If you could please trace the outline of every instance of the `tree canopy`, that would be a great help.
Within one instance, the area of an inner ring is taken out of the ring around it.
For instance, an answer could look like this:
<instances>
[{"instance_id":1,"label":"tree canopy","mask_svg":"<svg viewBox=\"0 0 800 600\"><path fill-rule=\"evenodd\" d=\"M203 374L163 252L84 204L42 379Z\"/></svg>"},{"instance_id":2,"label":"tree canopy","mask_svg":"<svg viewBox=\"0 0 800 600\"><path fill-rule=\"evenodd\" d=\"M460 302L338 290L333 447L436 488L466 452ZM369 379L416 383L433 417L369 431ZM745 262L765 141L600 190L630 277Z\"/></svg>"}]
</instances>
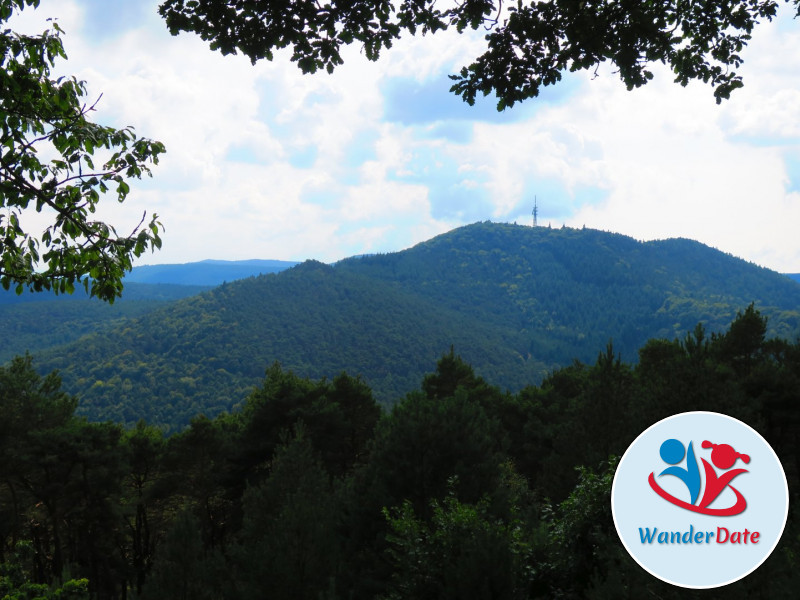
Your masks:
<instances>
[{"instance_id":1,"label":"tree canopy","mask_svg":"<svg viewBox=\"0 0 800 600\"><path fill-rule=\"evenodd\" d=\"M99 100L87 102L86 83L73 77L53 77L51 71L58 58L66 58L61 38L63 32L57 23L39 35L22 35L4 26L15 11L38 6L40 0L0 0L0 193L0 282L6 290L13 285L20 294L26 286L35 291L72 292L77 282L94 296L112 302L122 291L122 275L132 267L132 258L161 245L160 224L155 214L148 221L146 212L130 233L118 234L115 227L94 217L102 197L107 191L123 203L130 191L129 180L147 175L165 149L161 143L137 136L131 127L117 129L92 122L89 117ZM31 232L28 218L32 210L47 215L50 223L39 236Z\"/></svg>"},{"instance_id":2,"label":"tree canopy","mask_svg":"<svg viewBox=\"0 0 800 600\"><path fill-rule=\"evenodd\" d=\"M198 414L184 430L170 435L143 420L127 430L117 423L88 421L74 414L78 400L62 389L58 374L38 375L28 355L0 368L0 570L0 599L110 600L209 599L397 599L656 598L676 600L694 596L645 572L626 552L615 529L609 500L617 459L645 428L668 416L689 410L723 412L752 425L779 455L795 503L800 482L800 412L797 407L800 384L800 342L765 336L767 319L752 304L740 312L725 332L708 334L700 323L682 339L651 339L640 350L638 364L624 363L609 344L592 363L577 362L516 393L503 391L480 376L453 350L441 357L432 371L390 411L380 411L367 384L344 373L331 380L311 381L273 364L239 410L209 418ZM794 598L799 585L800 521L791 513L777 549L755 572L725 588L728 598Z\"/></svg>"},{"instance_id":3,"label":"tree canopy","mask_svg":"<svg viewBox=\"0 0 800 600\"><path fill-rule=\"evenodd\" d=\"M571 0L519 1L504 5L502 0L466 0L448 3L449 9L434 0L354 0L343 2L296 0L281 2L253 2L249 0L165 0L159 10L172 33L195 32L224 54L242 53L254 61L272 58L275 50L291 47L291 58L305 74L322 69L330 72L343 63L341 47L358 42L367 58L374 61L405 32L426 34L454 28L459 32L485 27L486 51L454 75L451 90L472 105L478 94L496 94L498 111L539 94L540 88L558 82L564 72L596 68L600 63L611 62L628 89L642 86L653 78L652 65L661 62L674 70L675 81L684 85L695 79L711 84L718 103L743 83L736 70L742 63L741 53L758 22L772 19L777 13L778 0L718 0L710 3L691 0ZM799 0L786 0L800 11Z\"/></svg>"}]
</instances>

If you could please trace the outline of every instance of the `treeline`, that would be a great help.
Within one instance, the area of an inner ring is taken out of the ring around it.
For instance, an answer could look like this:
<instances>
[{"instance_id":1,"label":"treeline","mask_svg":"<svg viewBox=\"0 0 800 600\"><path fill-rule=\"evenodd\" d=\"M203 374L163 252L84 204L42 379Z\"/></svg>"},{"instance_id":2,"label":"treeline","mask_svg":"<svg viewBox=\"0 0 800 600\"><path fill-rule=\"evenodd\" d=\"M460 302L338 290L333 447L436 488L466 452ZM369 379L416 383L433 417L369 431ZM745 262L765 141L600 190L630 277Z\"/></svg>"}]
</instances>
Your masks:
<instances>
[{"instance_id":1,"label":"treeline","mask_svg":"<svg viewBox=\"0 0 800 600\"><path fill-rule=\"evenodd\" d=\"M355 599L676 598L709 596L665 584L647 574L630 559L617 538L610 512L610 488L617 459L640 432L663 417L689 410L719 411L750 423L772 444L782 461L795 500L800 472L800 342L766 338L766 320L751 305L722 333L708 337L700 326L681 340L653 339L642 348L636 366L621 361L610 343L593 364L575 363L512 395L485 382L452 350L440 359L435 370L388 412L383 414L363 381L343 374L331 380L310 381L273 365L238 413L195 418L186 430L168 437L142 421L131 430L112 423L91 423L75 416L76 400L63 392L56 374L39 377L28 358L18 358L0 372L0 598L183 599ZM792 512L785 532L772 557L751 575L718 591L727 598L796 598L800 529Z\"/></svg>"}]
</instances>

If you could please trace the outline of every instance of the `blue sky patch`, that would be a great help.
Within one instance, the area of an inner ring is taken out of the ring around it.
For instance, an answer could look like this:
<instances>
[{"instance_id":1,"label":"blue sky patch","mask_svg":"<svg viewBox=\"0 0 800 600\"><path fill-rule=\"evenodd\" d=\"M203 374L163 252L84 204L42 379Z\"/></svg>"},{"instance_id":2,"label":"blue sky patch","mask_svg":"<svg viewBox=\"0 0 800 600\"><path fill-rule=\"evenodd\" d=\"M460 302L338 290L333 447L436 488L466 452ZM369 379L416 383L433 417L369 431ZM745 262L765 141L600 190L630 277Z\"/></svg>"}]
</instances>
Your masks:
<instances>
[{"instance_id":1,"label":"blue sky patch","mask_svg":"<svg viewBox=\"0 0 800 600\"><path fill-rule=\"evenodd\" d=\"M800 150L796 150L795 152L787 153L784 157L789 182L787 188L787 192L796 192L800 193Z\"/></svg>"},{"instance_id":2,"label":"blue sky patch","mask_svg":"<svg viewBox=\"0 0 800 600\"><path fill-rule=\"evenodd\" d=\"M341 195L341 189L329 189L323 190L317 188L307 191L303 191L300 196L304 204L310 204L322 207L329 207L339 199Z\"/></svg>"},{"instance_id":3,"label":"blue sky patch","mask_svg":"<svg viewBox=\"0 0 800 600\"><path fill-rule=\"evenodd\" d=\"M489 97L477 99L474 106L470 106L448 90L453 82L444 75L421 82L412 77L390 78L381 86L385 102L384 119L406 125L414 125L431 123L436 121L461 120L482 121L500 123L518 120L524 117L526 110L507 110L499 113L496 108L496 101Z\"/></svg>"},{"instance_id":4,"label":"blue sky patch","mask_svg":"<svg viewBox=\"0 0 800 600\"><path fill-rule=\"evenodd\" d=\"M132 2L124 0L82 0L84 19L81 35L86 41L101 42L116 38L120 35L132 29L143 26L150 17L154 16L160 20L153 4L146 2ZM166 27L162 20L162 25Z\"/></svg>"},{"instance_id":5,"label":"blue sky patch","mask_svg":"<svg viewBox=\"0 0 800 600\"><path fill-rule=\"evenodd\" d=\"M289 163L294 167L300 169L307 169L313 167L317 157L318 151L316 147L310 145L298 148L290 152L289 159Z\"/></svg>"},{"instance_id":6,"label":"blue sky patch","mask_svg":"<svg viewBox=\"0 0 800 600\"><path fill-rule=\"evenodd\" d=\"M420 131L420 137L428 139L443 139L456 144L469 144L472 140L474 131L474 127L473 123L465 120L452 121L438 122L428 128L424 131Z\"/></svg>"},{"instance_id":7,"label":"blue sky patch","mask_svg":"<svg viewBox=\"0 0 800 600\"><path fill-rule=\"evenodd\" d=\"M442 181L428 185L431 216L436 219L445 220L456 220L467 223L487 219L493 213L493 206L488 197L486 190L482 187L469 187L458 181Z\"/></svg>"},{"instance_id":8,"label":"blue sky patch","mask_svg":"<svg viewBox=\"0 0 800 600\"><path fill-rule=\"evenodd\" d=\"M252 148L246 145L234 145L229 148L225 158L230 161L249 164L261 164L262 161L258 160Z\"/></svg>"},{"instance_id":9,"label":"blue sky patch","mask_svg":"<svg viewBox=\"0 0 800 600\"><path fill-rule=\"evenodd\" d=\"M527 215L531 214L535 200L538 206L538 224L544 226L550 223L553 227L560 226L572 217L582 206L598 204L606 200L608 196L608 191L601 188L585 186L577 186L571 193L562 182L554 178L531 178L526 182L522 198L503 218L511 218L521 213Z\"/></svg>"},{"instance_id":10,"label":"blue sky patch","mask_svg":"<svg viewBox=\"0 0 800 600\"><path fill-rule=\"evenodd\" d=\"M343 161L344 166L352 169L360 167L363 163L376 158L375 146L380 137L378 133L373 131L362 131L355 135L348 145L345 154Z\"/></svg>"},{"instance_id":11,"label":"blue sky patch","mask_svg":"<svg viewBox=\"0 0 800 600\"><path fill-rule=\"evenodd\" d=\"M493 95L477 97L474 105L470 106L459 97L448 91L453 83L445 74L420 82L411 77L398 77L387 79L381 87L381 92L385 99L384 119L406 125L426 124L438 121L454 121L461 120L474 122L507 123L530 118L541 105L564 102L577 92L582 83L582 77L569 73L556 85L542 88L538 97L526 101L502 112L497 111L497 100Z\"/></svg>"},{"instance_id":12,"label":"blue sky patch","mask_svg":"<svg viewBox=\"0 0 800 600\"><path fill-rule=\"evenodd\" d=\"M418 148L409 162L403 165L402 171L389 174L388 178L393 180L424 185L428 190L428 197L431 208L431 216L436 219L449 220L459 220L466 222L485 219L492 215L493 207L484 183L488 180L485 173L472 171L460 172L458 162L451 157L440 152L438 148L424 146Z\"/></svg>"}]
</instances>

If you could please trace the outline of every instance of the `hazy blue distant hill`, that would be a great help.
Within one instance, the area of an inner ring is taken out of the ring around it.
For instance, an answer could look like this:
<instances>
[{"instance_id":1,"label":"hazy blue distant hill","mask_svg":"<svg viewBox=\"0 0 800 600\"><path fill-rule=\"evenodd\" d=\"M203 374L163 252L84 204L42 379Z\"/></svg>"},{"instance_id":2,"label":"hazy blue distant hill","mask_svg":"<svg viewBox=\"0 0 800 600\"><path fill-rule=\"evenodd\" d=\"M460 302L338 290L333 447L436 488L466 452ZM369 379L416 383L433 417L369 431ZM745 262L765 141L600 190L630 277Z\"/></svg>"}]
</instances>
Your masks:
<instances>
[{"instance_id":1,"label":"hazy blue distant hill","mask_svg":"<svg viewBox=\"0 0 800 600\"><path fill-rule=\"evenodd\" d=\"M642 243L625 236L591 230L536 228L503 224L479 223L452 231L402 252L348 259L331 266L311 261L278 273L233 282L176 302L103 333L43 354L36 362L41 371L60 369L67 389L81 398L81 410L92 418L134 423L140 418L179 428L197 413L215 414L238 404L273 361L311 378L332 377L343 370L363 377L381 401L389 403L416 386L450 345L492 383L512 389L539 382L546 373L575 359L592 362L610 340L625 359L635 359L638 348L651 337L681 338L700 321L710 332L725 330L737 312L753 302L770 320L770 333L793 339L800 330L800 286L788 278L690 240L679 239Z\"/></svg>"},{"instance_id":2,"label":"hazy blue distant hill","mask_svg":"<svg viewBox=\"0 0 800 600\"><path fill-rule=\"evenodd\" d=\"M297 264L296 262L273 260L254 260L237 261L207 260L183 264L166 264L135 267L125 278L125 284L130 282L143 283L166 283L186 285L214 286L240 279L263 274L276 273Z\"/></svg>"},{"instance_id":3,"label":"hazy blue distant hill","mask_svg":"<svg viewBox=\"0 0 800 600\"><path fill-rule=\"evenodd\" d=\"M799 283L800 283L800 273L796 273L794 274L786 274L787 276L788 277Z\"/></svg>"}]
</instances>

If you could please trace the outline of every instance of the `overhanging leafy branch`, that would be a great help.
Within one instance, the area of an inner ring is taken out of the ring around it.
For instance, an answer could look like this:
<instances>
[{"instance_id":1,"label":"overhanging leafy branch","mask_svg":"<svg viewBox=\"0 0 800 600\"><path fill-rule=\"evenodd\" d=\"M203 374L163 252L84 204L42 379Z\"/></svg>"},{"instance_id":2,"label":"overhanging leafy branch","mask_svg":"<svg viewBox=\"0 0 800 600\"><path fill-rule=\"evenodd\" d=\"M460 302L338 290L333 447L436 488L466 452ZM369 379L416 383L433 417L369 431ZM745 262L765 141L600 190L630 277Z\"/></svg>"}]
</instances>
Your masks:
<instances>
[{"instance_id":1,"label":"overhanging leafy branch","mask_svg":"<svg viewBox=\"0 0 800 600\"><path fill-rule=\"evenodd\" d=\"M459 33L485 26L487 50L453 76L452 91L472 105L478 94L496 94L498 111L538 95L541 87L558 83L564 72L596 68L600 63L610 62L628 89L641 86L653 78L652 65L660 62L672 68L676 82L685 85L692 79L711 84L718 104L743 84L735 70L742 64L741 52L758 22L771 19L777 14L778 0L520 0L504 8L502 0L457 0L444 7L436 0L357 0L322 2L315 0L288 0L281 2L254 2L250 0L164 0L159 9L173 35L183 31L196 33L225 55L240 52L255 62L262 59L273 60L273 49L292 48L291 59L307 74L322 69L331 72L342 63L341 47L358 41L366 58L374 61L405 32L428 34L454 27ZM784 0L795 7L800 15L800 0Z\"/></svg>"},{"instance_id":2,"label":"overhanging leafy branch","mask_svg":"<svg viewBox=\"0 0 800 600\"><path fill-rule=\"evenodd\" d=\"M26 286L33 291L53 290L57 293L72 292L77 282L94 296L112 302L122 291L122 277L132 266L132 259L161 246L160 232L163 228L156 215L147 220L146 213L130 234L120 236L113 225L91 218L103 197L110 191L120 203L126 200L130 192L129 180L148 175L165 149L160 142L138 137L131 127L118 129L93 123L89 118L97 103L85 104L86 84L73 77L51 78L51 69L58 58L66 58L61 38L63 32L56 22L51 29L35 36L21 35L5 28L0 34L0 87L3 91L0 101L0 273L0 283L8 290L13 284L19 294ZM32 212L53 214L52 223L38 236L30 233L21 221ZM0 0L0 22L6 21L15 9L38 5L38 0ZM103 160L98 169L94 163Z\"/></svg>"}]
</instances>

